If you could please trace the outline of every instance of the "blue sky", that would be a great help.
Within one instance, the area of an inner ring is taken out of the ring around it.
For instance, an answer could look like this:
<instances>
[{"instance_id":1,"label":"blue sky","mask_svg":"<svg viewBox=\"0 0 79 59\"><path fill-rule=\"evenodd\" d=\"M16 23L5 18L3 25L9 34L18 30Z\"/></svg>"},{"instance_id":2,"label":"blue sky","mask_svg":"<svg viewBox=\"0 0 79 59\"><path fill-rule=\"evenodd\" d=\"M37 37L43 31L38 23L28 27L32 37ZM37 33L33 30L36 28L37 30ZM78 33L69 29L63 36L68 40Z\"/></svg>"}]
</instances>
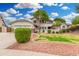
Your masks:
<instances>
[{"instance_id":1,"label":"blue sky","mask_svg":"<svg viewBox=\"0 0 79 59\"><path fill-rule=\"evenodd\" d=\"M0 3L0 14L2 14L3 15L6 22L10 21L19 20L17 19L31 18L33 17L32 14L39 9L44 10L47 12L51 20L52 20L57 17L65 18L64 19L68 22L66 23L70 23L74 17L79 15L77 12L76 14L75 7L77 4L75 3L34 3L36 4L32 3Z\"/></svg>"}]
</instances>

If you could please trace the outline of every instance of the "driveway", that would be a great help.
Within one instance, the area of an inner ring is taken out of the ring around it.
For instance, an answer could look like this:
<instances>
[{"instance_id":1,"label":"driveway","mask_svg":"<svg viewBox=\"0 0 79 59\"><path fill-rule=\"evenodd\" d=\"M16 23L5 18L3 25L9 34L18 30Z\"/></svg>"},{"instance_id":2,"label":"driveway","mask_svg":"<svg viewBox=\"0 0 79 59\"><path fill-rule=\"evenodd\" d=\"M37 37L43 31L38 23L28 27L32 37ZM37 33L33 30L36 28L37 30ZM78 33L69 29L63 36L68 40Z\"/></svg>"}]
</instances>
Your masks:
<instances>
[{"instance_id":1,"label":"driveway","mask_svg":"<svg viewBox=\"0 0 79 59\"><path fill-rule=\"evenodd\" d=\"M51 56L51 54L42 53L38 52L40 53L37 52L29 51L18 50L8 49L5 49L10 46L14 43L16 42L16 40L14 36L14 33L0 33L0 56L26 56L24 55L29 56Z\"/></svg>"},{"instance_id":2,"label":"driveway","mask_svg":"<svg viewBox=\"0 0 79 59\"><path fill-rule=\"evenodd\" d=\"M5 48L6 48L11 45L15 42L16 42L15 38L13 33L0 33L0 49Z\"/></svg>"}]
</instances>

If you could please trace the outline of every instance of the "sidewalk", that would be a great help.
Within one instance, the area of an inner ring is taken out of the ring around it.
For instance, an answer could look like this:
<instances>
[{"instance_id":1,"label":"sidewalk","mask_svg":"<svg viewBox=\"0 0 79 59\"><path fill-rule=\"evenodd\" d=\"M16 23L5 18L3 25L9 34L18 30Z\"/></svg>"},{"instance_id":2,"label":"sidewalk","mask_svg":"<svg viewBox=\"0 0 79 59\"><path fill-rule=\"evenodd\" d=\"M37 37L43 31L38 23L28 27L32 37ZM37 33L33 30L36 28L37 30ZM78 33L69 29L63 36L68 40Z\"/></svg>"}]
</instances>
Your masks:
<instances>
[{"instance_id":1,"label":"sidewalk","mask_svg":"<svg viewBox=\"0 0 79 59\"><path fill-rule=\"evenodd\" d=\"M0 49L0 56L54 56L54 55L43 53L38 52L28 51L18 50L6 49Z\"/></svg>"},{"instance_id":2,"label":"sidewalk","mask_svg":"<svg viewBox=\"0 0 79 59\"><path fill-rule=\"evenodd\" d=\"M13 33L0 33L0 50L2 48L6 48L11 45L15 42L16 42L15 38Z\"/></svg>"},{"instance_id":3,"label":"sidewalk","mask_svg":"<svg viewBox=\"0 0 79 59\"><path fill-rule=\"evenodd\" d=\"M15 38L13 33L0 33L0 56L50 56L50 54L42 53L34 52L30 51L18 50L6 49L4 49L16 42Z\"/></svg>"}]
</instances>

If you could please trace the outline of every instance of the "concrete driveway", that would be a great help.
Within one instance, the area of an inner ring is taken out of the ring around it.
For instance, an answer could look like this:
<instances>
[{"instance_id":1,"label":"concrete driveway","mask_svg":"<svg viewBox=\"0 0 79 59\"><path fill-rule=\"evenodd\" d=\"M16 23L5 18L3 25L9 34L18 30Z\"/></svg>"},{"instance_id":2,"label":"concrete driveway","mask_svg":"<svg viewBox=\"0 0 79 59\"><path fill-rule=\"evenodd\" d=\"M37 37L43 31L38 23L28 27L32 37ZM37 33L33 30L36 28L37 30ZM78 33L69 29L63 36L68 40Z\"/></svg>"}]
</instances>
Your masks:
<instances>
[{"instance_id":1,"label":"concrete driveway","mask_svg":"<svg viewBox=\"0 0 79 59\"><path fill-rule=\"evenodd\" d=\"M24 55L29 56L50 56L52 54L42 53L38 52L40 53L37 52L29 51L18 50L6 49L8 47L14 43L16 42L16 40L14 36L14 33L0 33L0 56L26 56Z\"/></svg>"},{"instance_id":2,"label":"concrete driveway","mask_svg":"<svg viewBox=\"0 0 79 59\"><path fill-rule=\"evenodd\" d=\"M0 33L0 50L2 48L6 48L11 45L15 42L16 42L14 35L14 33Z\"/></svg>"}]
</instances>

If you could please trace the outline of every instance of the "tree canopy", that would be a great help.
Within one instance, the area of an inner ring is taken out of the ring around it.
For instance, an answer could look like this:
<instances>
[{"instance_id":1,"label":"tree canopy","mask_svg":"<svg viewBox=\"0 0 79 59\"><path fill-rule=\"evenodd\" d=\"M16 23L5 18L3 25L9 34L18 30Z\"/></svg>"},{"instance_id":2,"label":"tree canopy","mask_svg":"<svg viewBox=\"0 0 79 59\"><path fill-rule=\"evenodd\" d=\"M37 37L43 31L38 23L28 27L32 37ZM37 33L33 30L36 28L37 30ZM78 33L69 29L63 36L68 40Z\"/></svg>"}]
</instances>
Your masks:
<instances>
[{"instance_id":1,"label":"tree canopy","mask_svg":"<svg viewBox=\"0 0 79 59\"><path fill-rule=\"evenodd\" d=\"M72 24L75 25L79 24L79 16L77 16L73 19Z\"/></svg>"},{"instance_id":2,"label":"tree canopy","mask_svg":"<svg viewBox=\"0 0 79 59\"><path fill-rule=\"evenodd\" d=\"M55 18L54 20L55 24L54 22L53 26L59 26L63 24L63 23L67 23L66 22L64 19L60 18Z\"/></svg>"},{"instance_id":3,"label":"tree canopy","mask_svg":"<svg viewBox=\"0 0 79 59\"><path fill-rule=\"evenodd\" d=\"M34 13L33 14L34 18L35 18L39 20L43 20L48 21L49 19L49 17L46 11L42 10L38 10Z\"/></svg>"},{"instance_id":4,"label":"tree canopy","mask_svg":"<svg viewBox=\"0 0 79 59\"><path fill-rule=\"evenodd\" d=\"M75 10L76 8L76 12L79 13L79 4L77 4Z\"/></svg>"}]
</instances>

